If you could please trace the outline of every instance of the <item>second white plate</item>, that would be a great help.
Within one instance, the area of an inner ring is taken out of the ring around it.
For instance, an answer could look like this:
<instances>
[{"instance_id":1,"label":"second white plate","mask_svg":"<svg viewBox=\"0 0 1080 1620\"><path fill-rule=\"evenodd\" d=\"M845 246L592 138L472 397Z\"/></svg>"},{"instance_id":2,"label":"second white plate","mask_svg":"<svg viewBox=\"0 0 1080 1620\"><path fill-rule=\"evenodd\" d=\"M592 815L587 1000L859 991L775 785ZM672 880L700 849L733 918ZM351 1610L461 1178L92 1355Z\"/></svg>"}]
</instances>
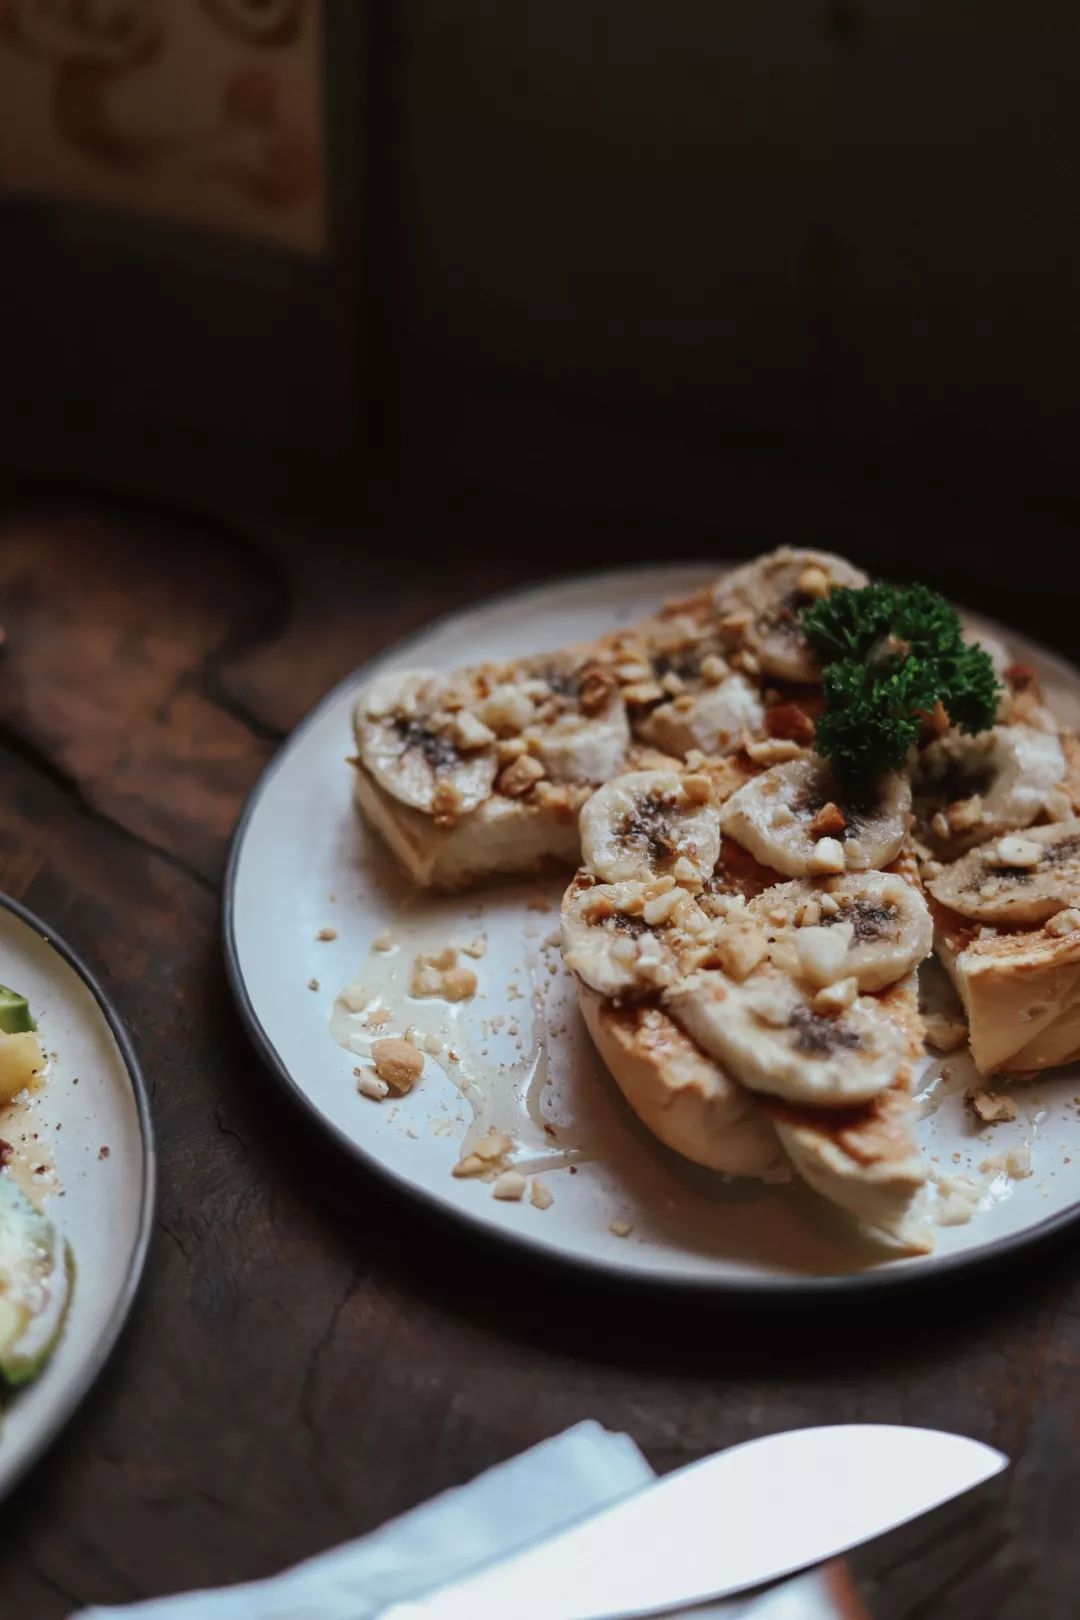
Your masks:
<instances>
[{"instance_id":1,"label":"second white plate","mask_svg":"<svg viewBox=\"0 0 1080 1620\"><path fill-rule=\"evenodd\" d=\"M967 1057L954 1055L929 1067L930 1107L920 1129L924 1150L943 1174L969 1174L981 1189L980 1206L968 1224L941 1227L931 1256L895 1258L800 1186L779 1189L725 1180L682 1161L647 1134L625 1106L583 1030L553 939L564 878L517 884L449 900L411 894L387 852L356 815L351 796L351 710L358 690L378 668L455 665L558 647L641 617L661 598L690 590L716 572L696 565L579 577L487 603L434 625L343 682L293 733L257 785L235 836L226 883L225 942L228 970L241 1011L273 1070L354 1156L438 1210L559 1260L654 1282L724 1290L785 1292L883 1285L974 1262L1042 1235L1080 1214L1080 1069L1013 1090L1020 1109L1016 1122L980 1128L961 1096L972 1076ZM374 1102L358 1093L354 1072L365 1044L362 1030L338 1003L336 1033L357 1048L350 1052L332 1035L336 999L345 985L358 983L393 1010L383 1033L402 1033L405 1022L438 1035L456 1056L428 1057L422 1082L401 1102ZM476 1136L477 1119L511 1128L528 1169L538 1169L554 1200L549 1208L494 1200L489 1183L451 1177L467 1136ZM452 1015L406 995L407 968L416 952L484 935L487 949L480 959L461 958L479 972L480 994ZM1080 677L1058 659L998 629L1017 656L1037 667L1061 719L1080 724ZM1002 1168L1011 1153L1013 1169L1030 1154L1031 1174L1018 1177ZM389 930L396 949L373 951L371 942Z\"/></svg>"}]
</instances>

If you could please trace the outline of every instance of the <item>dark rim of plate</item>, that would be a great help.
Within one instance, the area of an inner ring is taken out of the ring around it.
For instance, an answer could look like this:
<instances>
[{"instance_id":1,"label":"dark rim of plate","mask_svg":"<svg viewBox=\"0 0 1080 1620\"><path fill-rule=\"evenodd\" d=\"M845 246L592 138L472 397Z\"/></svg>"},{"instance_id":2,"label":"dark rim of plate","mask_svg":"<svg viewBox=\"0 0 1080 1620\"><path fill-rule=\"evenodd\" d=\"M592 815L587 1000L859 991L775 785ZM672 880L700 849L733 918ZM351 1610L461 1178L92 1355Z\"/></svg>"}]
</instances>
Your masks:
<instances>
[{"instance_id":1,"label":"dark rim of plate","mask_svg":"<svg viewBox=\"0 0 1080 1620\"><path fill-rule=\"evenodd\" d=\"M684 1295L739 1296L764 1300L821 1297L928 1284L953 1272L990 1265L1051 1236L1080 1218L1080 1191L1074 1203L1022 1230L956 1253L884 1260L872 1269L842 1273L737 1277L681 1276L648 1267L633 1267L611 1260L554 1250L528 1232L517 1233L490 1225L482 1216L442 1201L432 1192L389 1167L325 1115L294 1078L265 1030L246 988L235 933L236 885L245 836L265 791L307 731L347 693L364 685L388 663L397 662L431 634L523 599L576 586L609 584L632 575L698 573L700 585L726 566L722 560L713 566L691 563L584 572L539 581L485 598L476 604L441 615L384 650L336 684L291 731L268 762L249 795L230 842L223 892L223 950L227 975L239 1012L255 1045L277 1081L344 1153L410 1200L483 1235L486 1240L509 1250L526 1250L532 1257L553 1267L566 1266L628 1286L659 1288ZM1042 661L1070 684L1080 685L1080 671L1056 654L978 613L969 616L988 631L1037 651ZM671 588L696 588L692 579Z\"/></svg>"},{"instance_id":2,"label":"dark rim of plate","mask_svg":"<svg viewBox=\"0 0 1080 1620\"><path fill-rule=\"evenodd\" d=\"M63 1397L50 1412L0 1494L8 1493L54 1442L76 1412L104 1370L130 1314L144 1274L154 1222L157 1188L157 1157L147 1089L133 1044L117 1011L86 963L52 928L20 902L0 892L0 905L46 941L91 992L117 1045L134 1095L142 1149L142 1186L136 1235L127 1264L124 1282L109 1317ZM3 1440L0 1436L0 1464L3 1460ZM47 1367L40 1376L47 1380L50 1371ZM76 1276L76 1295L80 1284Z\"/></svg>"}]
</instances>

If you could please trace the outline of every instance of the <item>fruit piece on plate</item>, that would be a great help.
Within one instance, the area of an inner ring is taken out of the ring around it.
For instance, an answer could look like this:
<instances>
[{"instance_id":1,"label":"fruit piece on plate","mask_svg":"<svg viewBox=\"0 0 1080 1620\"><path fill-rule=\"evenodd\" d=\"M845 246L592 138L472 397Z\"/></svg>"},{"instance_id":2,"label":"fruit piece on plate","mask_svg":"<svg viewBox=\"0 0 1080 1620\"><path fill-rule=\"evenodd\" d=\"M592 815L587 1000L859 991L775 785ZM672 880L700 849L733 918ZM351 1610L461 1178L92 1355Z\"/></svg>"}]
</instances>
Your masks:
<instances>
[{"instance_id":1,"label":"fruit piece on plate","mask_svg":"<svg viewBox=\"0 0 1080 1620\"><path fill-rule=\"evenodd\" d=\"M773 766L744 785L729 798L720 811L721 829L762 863L787 877L804 877L830 870L882 868L895 859L905 840L912 793L905 775L893 773L855 794L844 791L825 762L815 755L807 755ZM836 855L830 864L823 859L826 853Z\"/></svg>"},{"instance_id":2,"label":"fruit piece on plate","mask_svg":"<svg viewBox=\"0 0 1080 1620\"><path fill-rule=\"evenodd\" d=\"M7 1176L0 1176L0 1375L9 1386L21 1385L36 1376L51 1356L62 1332L71 1297L74 1269L71 1253L53 1225Z\"/></svg>"}]
</instances>

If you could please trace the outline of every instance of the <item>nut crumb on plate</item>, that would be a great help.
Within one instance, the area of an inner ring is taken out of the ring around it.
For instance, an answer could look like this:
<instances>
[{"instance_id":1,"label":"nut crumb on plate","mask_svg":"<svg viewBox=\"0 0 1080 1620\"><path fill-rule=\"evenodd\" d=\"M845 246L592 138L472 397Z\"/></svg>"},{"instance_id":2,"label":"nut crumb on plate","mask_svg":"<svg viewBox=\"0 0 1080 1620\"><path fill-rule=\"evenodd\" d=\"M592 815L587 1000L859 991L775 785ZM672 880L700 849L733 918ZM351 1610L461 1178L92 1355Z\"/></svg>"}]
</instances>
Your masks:
<instances>
[{"instance_id":1,"label":"nut crumb on plate","mask_svg":"<svg viewBox=\"0 0 1080 1620\"><path fill-rule=\"evenodd\" d=\"M533 1206L541 1210L549 1208L554 1203L553 1195L548 1187L538 1176L533 1176L530 1186L530 1201Z\"/></svg>"},{"instance_id":2,"label":"nut crumb on plate","mask_svg":"<svg viewBox=\"0 0 1080 1620\"><path fill-rule=\"evenodd\" d=\"M610 1222L609 1227L610 1232L617 1237L624 1238L630 1235L633 1229L631 1223L625 1220L618 1219Z\"/></svg>"},{"instance_id":3,"label":"nut crumb on plate","mask_svg":"<svg viewBox=\"0 0 1080 1620\"><path fill-rule=\"evenodd\" d=\"M375 936L372 942L372 949L379 951L388 951L394 948L395 942L392 934L385 929Z\"/></svg>"},{"instance_id":4,"label":"nut crumb on plate","mask_svg":"<svg viewBox=\"0 0 1080 1620\"><path fill-rule=\"evenodd\" d=\"M977 1117L985 1123L992 1124L1015 1120L1018 1114L1017 1105L1011 1097L988 1091L970 1091L965 1094L965 1099Z\"/></svg>"},{"instance_id":5,"label":"nut crumb on plate","mask_svg":"<svg viewBox=\"0 0 1080 1620\"><path fill-rule=\"evenodd\" d=\"M317 931L316 939L320 941L331 941L337 939L338 933L336 928L329 926L324 926Z\"/></svg>"},{"instance_id":6,"label":"nut crumb on plate","mask_svg":"<svg viewBox=\"0 0 1080 1620\"><path fill-rule=\"evenodd\" d=\"M404 1093L412 1089L423 1071L423 1058L416 1048L406 1041L396 1037L386 1037L372 1042L372 1057L377 1075L398 1093Z\"/></svg>"},{"instance_id":7,"label":"nut crumb on plate","mask_svg":"<svg viewBox=\"0 0 1080 1620\"><path fill-rule=\"evenodd\" d=\"M318 991L320 987L319 981L313 977L308 981L307 988L311 991Z\"/></svg>"},{"instance_id":8,"label":"nut crumb on plate","mask_svg":"<svg viewBox=\"0 0 1080 1620\"><path fill-rule=\"evenodd\" d=\"M357 1078L357 1088L360 1094L372 1100L379 1101L383 1100L389 1093L389 1087L386 1081L367 1071L358 1068L353 1071Z\"/></svg>"},{"instance_id":9,"label":"nut crumb on plate","mask_svg":"<svg viewBox=\"0 0 1080 1620\"><path fill-rule=\"evenodd\" d=\"M518 1201L523 1197L527 1184L525 1176L518 1171L508 1170L498 1176L492 1186L492 1193L495 1198L506 1201Z\"/></svg>"},{"instance_id":10,"label":"nut crumb on plate","mask_svg":"<svg viewBox=\"0 0 1080 1620\"><path fill-rule=\"evenodd\" d=\"M968 1027L961 1021L939 1014L929 1014L924 1017L925 1038L928 1045L941 1052L950 1052L957 1049L968 1039Z\"/></svg>"}]
</instances>

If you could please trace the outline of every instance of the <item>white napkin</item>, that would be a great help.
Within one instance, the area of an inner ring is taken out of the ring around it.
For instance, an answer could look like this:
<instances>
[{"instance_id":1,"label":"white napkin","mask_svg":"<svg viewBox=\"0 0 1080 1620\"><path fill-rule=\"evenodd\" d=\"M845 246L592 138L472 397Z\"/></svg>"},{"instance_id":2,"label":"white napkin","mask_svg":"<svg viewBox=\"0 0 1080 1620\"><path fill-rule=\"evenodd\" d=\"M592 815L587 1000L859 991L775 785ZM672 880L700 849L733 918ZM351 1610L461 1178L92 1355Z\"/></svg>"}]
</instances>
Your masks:
<instances>
[{"instance_id":1,"label":"white napkin","mask_svg":"<svg viewBox=\"0 0 1080 1620\"><path fill-rule=\"evenodd\" d=\"M128 1605L82 1610L80 1620L366 1620L391 1603L416 1597L560 1528L650 1481L653 1473L632 1438L586 1421L489 1471L466 1485L449 1491L361 1539L300 1564L276 1578L209 1592L198 1592Z\"/></svg>"}]
</instances>

